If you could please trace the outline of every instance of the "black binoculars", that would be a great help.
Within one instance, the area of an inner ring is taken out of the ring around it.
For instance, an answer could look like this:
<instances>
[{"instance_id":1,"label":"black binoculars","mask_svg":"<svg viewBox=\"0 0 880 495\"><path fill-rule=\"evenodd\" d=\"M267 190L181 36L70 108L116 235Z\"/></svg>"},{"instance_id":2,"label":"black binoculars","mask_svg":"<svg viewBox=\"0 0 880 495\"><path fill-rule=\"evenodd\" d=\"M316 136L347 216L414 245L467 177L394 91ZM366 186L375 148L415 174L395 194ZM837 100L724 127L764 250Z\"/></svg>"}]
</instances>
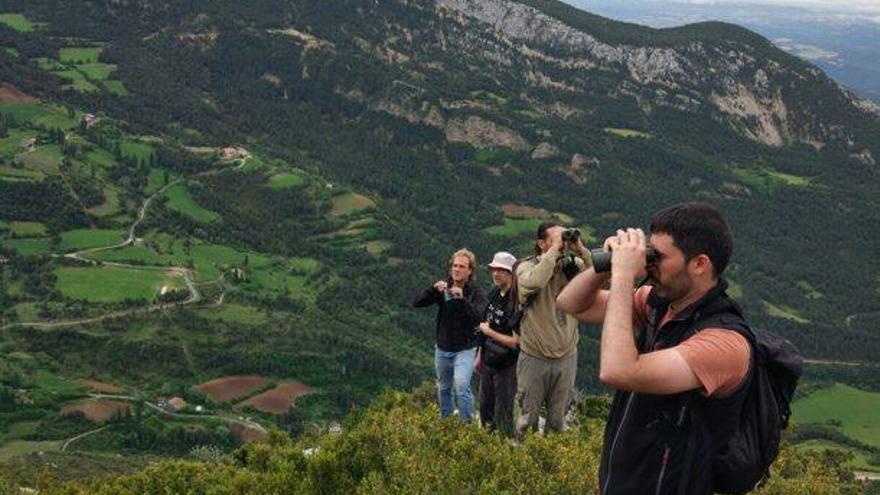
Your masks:
<instances>
[{"instance_id":1,"label":"black binoculars","mask_svg":"<svg viewBox=\"0 0 880 495\"><path fill-rule=\"evenodd\" d=\"M580 230L576 228L566 228L562 233L562 238L563 242L576 242L580 238L581 234Z\"/></svg>"},{"instance_id":2,"label":"black binoculars","mask_svg":"<svg viewBox=\"0 0 880 495\"><path fill-rule=\"evenodd\" d=\"M612 253L603 249L595 249L591 251L592 262L595 273L607 272L611 270L612 258ZM652 248L648 247L646 251L646 267L654 264L658 261L659 257L656 251Z\"/></svg>"}]
</instances>

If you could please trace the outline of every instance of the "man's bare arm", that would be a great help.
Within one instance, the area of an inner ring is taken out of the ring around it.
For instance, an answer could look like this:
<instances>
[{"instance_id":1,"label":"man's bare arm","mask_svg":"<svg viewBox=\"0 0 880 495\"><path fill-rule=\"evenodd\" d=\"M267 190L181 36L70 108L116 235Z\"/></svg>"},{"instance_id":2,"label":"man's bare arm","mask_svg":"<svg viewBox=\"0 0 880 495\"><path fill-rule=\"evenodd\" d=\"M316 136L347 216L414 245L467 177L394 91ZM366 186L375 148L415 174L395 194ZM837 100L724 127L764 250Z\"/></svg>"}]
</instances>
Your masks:
<instances>
[{"instance_id":1,"label":"man's bare arm","mask_svg":"<svg viewBox=\"0 0 880 495\"><path fill-rule=\"evenodd\" d=\"M590 323L600 323L605 317L606 305L609 291L601 289L608 280L608 274L597 274L591 266L579 274L569 282L557 298L557 306L562 310L574 316L578 319Z\"/></svg>"},{"instance_id":2,"label":"man's bare arm","mask_svg":"<svg viewBox=\"0 0 880 495\"><path fill-rule=\"evenodd\" d=\"M657 394L671 394L699 388L701 384L679 352L674 348L638 355L633 330L633 297L635 276L644 266L645 237L641 230L630 229L625 232L619 231L615 246L611 281L601 339L600 352L600 381L618 389Z\"/></svg>"}]
</instances>

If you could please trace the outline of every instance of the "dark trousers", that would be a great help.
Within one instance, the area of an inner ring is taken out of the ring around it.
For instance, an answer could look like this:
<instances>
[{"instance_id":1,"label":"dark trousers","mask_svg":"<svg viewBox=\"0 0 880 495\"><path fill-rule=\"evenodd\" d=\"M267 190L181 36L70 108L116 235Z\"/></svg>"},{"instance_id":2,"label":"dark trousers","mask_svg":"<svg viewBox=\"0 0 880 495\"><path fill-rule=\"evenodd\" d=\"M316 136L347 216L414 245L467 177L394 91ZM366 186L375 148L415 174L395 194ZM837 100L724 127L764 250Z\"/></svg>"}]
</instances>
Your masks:
<instances>
[{"instance_id":1,"label":"dark trousers","mask_svg":"<svg viewBox=\"0 0 880 495\"><path fill-rule=\"evenodd\" d=\"M501 369L492 368L485 365L481 374L479 400L480 398L480 418L483 425L509 436L513 434L513 410L514 398L517 390L516 365L514 364Z\"/></svg>"}]
</instances>

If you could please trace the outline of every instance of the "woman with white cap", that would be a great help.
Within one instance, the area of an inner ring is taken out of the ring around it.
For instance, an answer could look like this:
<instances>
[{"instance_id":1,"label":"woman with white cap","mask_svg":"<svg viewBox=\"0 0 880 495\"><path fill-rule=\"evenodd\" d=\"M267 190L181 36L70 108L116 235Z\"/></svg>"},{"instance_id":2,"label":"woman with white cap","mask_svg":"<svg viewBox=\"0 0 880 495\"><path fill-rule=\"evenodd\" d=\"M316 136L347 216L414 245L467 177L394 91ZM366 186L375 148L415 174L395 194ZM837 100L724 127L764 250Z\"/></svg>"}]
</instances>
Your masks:
<instances>
[{"instance_id":1,"label":"woman with white cap","mask_svg":"<svg viewBox=\"0 0 880 495\"><path fill-rule=\"evenodd\" d=\"M483 337L476 362L476 368L481 377L480 386L480 417L483 425L509 435L513 434L513 404L516 391L516 364L519 352L518 345L519 323L521 316L518 306L514 276L514 267L517 260L512 254L505 252L497 252L488 267L491 271L494 288L488 296L489 302L486 308L485 319L478 327Z\"/></svg>"}]
</instances>

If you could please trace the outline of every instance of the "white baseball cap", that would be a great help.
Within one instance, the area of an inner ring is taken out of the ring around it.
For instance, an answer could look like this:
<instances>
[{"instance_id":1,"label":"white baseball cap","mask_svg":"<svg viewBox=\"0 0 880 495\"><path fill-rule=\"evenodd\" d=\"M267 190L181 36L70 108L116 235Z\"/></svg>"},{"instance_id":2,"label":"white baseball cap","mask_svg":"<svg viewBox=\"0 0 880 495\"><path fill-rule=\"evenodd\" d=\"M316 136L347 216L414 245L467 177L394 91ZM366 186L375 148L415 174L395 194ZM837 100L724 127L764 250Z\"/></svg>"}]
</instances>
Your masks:
<instances>
[{"instance_id":1,"label":"white baseball cap","mask_svg":"<svg viewBox=\"0 0 880 495\"><path fill-rule=\"evenodd\" d=\"M513 271L513 267L517 260L515 256L507 252L499 252L494 255L492 262L487 266L490 268L497 268L506 270L511 272Z\"/></svg>"}]
</instances>

